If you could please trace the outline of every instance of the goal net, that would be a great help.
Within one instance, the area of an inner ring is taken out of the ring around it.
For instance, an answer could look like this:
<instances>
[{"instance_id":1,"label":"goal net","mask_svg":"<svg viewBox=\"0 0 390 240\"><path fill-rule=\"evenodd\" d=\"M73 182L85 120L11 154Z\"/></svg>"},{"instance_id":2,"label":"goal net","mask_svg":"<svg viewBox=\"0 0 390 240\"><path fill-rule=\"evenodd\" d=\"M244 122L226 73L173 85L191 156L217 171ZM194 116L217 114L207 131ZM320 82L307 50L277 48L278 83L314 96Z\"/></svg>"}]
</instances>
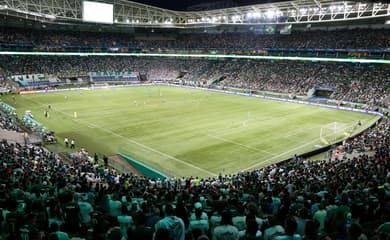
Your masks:
<instances>
[{"instance_id":1,"label":"goal net","mask_svg":"<svg viewBox=\"0 0 390 240\"><path fill-rule=\"evenodd\" d=\"M328 144L332 144L345 138L350 136L353 132L354 130L354 126L350 124L335 122L325 125L323 125L320 129L320 138L322 142L328 145Z\"/></svg>"}]
</instances>

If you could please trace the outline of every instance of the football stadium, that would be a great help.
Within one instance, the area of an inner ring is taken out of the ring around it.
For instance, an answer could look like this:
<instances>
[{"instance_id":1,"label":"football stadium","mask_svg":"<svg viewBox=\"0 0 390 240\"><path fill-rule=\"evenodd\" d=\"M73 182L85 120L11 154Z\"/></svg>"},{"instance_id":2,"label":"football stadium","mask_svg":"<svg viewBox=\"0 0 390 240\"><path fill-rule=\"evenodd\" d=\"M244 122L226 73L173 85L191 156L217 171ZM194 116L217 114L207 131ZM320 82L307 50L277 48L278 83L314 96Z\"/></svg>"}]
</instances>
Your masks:
<instances>
[{"instance_id":1,"label":"football stadium","mask_svg":"<svg viewBox=\"0 0 390 240\"><path fill-rule=\"evenodd\" d=\"M370 2L318 0L266 1L259 0L189 1L120 0L116 1L58 0L0 0L0 230L0 239L31 240L71 239L124 240L139 239L188 240L377 239L390 239L390 5L386 2Z\"/></svg>"}]
</instances>

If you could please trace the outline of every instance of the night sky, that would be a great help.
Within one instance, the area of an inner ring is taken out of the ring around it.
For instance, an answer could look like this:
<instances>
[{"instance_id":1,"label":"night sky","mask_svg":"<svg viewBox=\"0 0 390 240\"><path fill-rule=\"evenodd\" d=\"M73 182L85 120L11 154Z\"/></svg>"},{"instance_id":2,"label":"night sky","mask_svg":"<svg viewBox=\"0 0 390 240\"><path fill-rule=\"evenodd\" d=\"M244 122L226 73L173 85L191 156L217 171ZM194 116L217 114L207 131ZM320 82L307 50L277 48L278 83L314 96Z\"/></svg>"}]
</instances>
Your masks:
<instances>
[{"instance_id":1,"label":"night sky","mask_svg":"<svg viewBox=\"0 0 390 240\"><path fill-rule=\"evenodd\" d=\"M150 5L168 9L175 10L186 10L188 6L194 5L195 4L211 2L210 0L133 0L133 1ZM241 6L245 5L262 3L279 2L284 1L282 0L232 0L233 3L237 4L237 6ZM215 0L218 1L220 0Z\"/></svg>"}]
</instances>

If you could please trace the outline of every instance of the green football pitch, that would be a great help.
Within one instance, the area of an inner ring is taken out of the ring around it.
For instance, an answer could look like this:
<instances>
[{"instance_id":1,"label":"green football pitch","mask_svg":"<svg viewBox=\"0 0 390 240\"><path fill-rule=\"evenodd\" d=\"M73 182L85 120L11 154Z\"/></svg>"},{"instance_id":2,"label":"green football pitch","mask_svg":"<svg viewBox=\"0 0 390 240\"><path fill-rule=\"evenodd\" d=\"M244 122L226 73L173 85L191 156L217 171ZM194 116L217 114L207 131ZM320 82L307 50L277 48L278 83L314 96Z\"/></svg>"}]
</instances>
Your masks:
<instances>
[{"instance_id":1,"label":"green football pitch","mask_svg":"<svg viewBox=\"0 0 390 240\"><path fill-rule=\"evenodd\" d=\"M31 110L35 119L56 133L59 145L51 147L58 151L70 151L63 146L63 138L75 139L77 148L85 147L92 155L96 152L101 156L123 153L169 176L214 176L259 168L317 148L326 144L320 136L320 132L332 134L331 126L337 126L337 138L345 137L344 133L359 121L364 124L355 130L354 135L376 121L378 117L366 114L261 99L206 91L164 86L113 88L94 90L70 91L24 95L17 95L15 105L9 96L2 97L4 101L16 107L18 115L22 116L26 110ZM46 119L43 113L51 105L50 115Z\"/></svg>"}]
</instances>

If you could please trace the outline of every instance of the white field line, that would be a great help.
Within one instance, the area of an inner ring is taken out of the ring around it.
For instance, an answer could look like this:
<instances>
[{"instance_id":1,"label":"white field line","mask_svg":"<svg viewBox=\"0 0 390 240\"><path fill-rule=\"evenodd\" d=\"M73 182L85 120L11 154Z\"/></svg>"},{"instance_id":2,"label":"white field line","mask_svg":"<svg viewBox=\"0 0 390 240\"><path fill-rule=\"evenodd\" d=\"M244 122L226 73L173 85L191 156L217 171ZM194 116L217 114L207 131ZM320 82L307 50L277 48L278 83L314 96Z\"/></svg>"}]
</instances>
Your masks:
<instances>
[{"instance_id":1,"label":"white field line","mask_svg":"<svg viewBox=\"0 0 390 240\"><path fill-rule=\"evenodd\" d=\"M308 142L306 140L304 144L300 144L298 147L289 149L288 151L283 152L268 159L261 161L260 162L253 165L247 168L243 169L243 171L246 171L254 168L260 165L264 162L268 162L272 163L271 160L276 159L282 156L295 151L303 148L307 146L316 142L316 141L320 141L319 137L315 137L317 138L313 138L313 140Z\"/></svg>"},{"instance_id":2,"label":"white field line","mask_svg":"<svg viewBox=\"0 0 390 240\"><path fill-rule=\"evenodd\" d=\"M297 150L302 148L308 145L313 143L314 142L319 140L317 139L313 140L315 141L305 142L307 143L303 145L299 145L298 147L287 150L289 151L283 152L281 153L272 157L259 162L248 167L244 169L243 170L243 171L247 171L248 170L253 169L265 162L269 162L272 163L272 161L270 160L276 159L284 155Z\"/></svg>"},{"instance_id":3,"label":"white field line","mask_svg":"<svg viewBox=\"0 0 390 240\"><path fill-rule=\"evenodd\" d=\"M270 152L253 147L243 144L233 141L229 140L226 139L221 137L209 134L206 135L208 136L215 139L225 142L237 145L248 149L253 150L257 152L262 152L267 154L270 155L274 156L276 154L274 154Z\"/></svg>"},{"instance_id":4,"label":"white field line","mask_svg":"<svg viewBox=\"0 0 390 240\"><path fill-rule=\"evenodd\" d=\"M308 130L317 129L315 128L319 128L322 126L320 125L316 125L308 128L298 128L298 130L291 131L290 134L288 134L282 135L282 138L288 138L292 137L296 135L298 135Z\"/></svg>"},{"instance_id":5,"label":"white field line","mask_svg":"<svg viewBox=\"0 0 390 240\"><path fill-rule=\"evenodd\" d=\"M178 162L190 167L198 170L208 174L209 175L214 176L218 176L217 174L201 168L199 167L179 159L166 153L162 152L158 150L143 144L119 134L116 133L112 131L101 127L91 123L83 121L80 119L76 119L71 115L59 110L53 110L67 116L69 116L72 120L82 124L86 126L92 126L99 129L104 132L108 133L123 139L129 142L148 150L154 152ZM29 101L34 102L43 106L46 106L40 102L30 99L28 99Z\"/></svg>"}]
</instances>

